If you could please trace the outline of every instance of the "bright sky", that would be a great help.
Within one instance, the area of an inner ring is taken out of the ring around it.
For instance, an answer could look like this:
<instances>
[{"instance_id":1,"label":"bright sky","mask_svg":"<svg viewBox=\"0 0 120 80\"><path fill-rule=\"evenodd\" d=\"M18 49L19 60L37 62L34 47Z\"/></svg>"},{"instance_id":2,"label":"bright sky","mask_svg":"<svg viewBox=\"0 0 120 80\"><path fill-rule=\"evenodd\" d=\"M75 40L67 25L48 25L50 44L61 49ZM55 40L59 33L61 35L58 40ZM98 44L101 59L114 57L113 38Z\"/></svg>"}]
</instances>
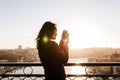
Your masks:
<instances>
[{"instance_id":1,"label":"bright sky","mask_svg":"<svg viewBox=\"0 0 120 80\"><path fill-rule=\"evenodd\" d=\"M63 29L67 29L70 35L70 42L69 46L72 48L76 48L95 47L120 47L120 0L0 0L0 49L13 49L19 47L17 46L22 44L23 48L29 47L33 47L34 48L36 46L35 39L42 25L45 21L51 21L57 24L58 30L58 36L56 41L59 42L60 36Z\"/></svg>"}]
</instances>

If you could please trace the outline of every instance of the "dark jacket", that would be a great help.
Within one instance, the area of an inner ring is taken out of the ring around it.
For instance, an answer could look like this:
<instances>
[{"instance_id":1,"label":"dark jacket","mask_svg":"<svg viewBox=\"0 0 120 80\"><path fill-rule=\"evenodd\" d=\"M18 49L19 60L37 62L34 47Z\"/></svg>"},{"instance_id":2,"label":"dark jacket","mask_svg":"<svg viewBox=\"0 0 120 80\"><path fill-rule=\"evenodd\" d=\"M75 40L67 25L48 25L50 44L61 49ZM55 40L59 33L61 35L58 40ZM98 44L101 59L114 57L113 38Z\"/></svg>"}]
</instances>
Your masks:
<instances>
[{"instance_id":1,"label":"dark jacket","mask_svg":"<svg viewBox=\"0 0 120 80\"><path fill-rule=\"evenodd\" d=\"M44 47L38 48L38 51L41 62L42 62L45 74L45 79L48 80L65 80L66 76L64 68L64 64L67 63L68 59L68 50L65 51L64 49L66 48L63 48L63 49L59 47L57 43L53 41L49 41Z\"/></svg>"}]
</instances>

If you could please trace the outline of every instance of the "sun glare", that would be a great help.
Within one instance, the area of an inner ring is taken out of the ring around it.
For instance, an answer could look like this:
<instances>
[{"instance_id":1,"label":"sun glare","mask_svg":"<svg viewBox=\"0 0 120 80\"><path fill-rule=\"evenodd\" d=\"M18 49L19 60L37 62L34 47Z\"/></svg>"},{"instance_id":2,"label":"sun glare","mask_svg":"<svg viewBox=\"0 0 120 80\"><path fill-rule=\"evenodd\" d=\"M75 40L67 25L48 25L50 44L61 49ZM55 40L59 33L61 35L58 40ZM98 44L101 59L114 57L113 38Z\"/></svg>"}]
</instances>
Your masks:
<instances>
[{"instance_id":1,"label":"sun glare","mask_svg":"<svg viewBox=\"0 0 120 80\"><path fill-rule=\"evenodd\" d=\"M94 46L98 45L98 40L99 42L101 38L100 33L98 33L96 29L93 27L72 27L67 29L69 30L68 31L70 35L69 34L70 42L69 47L72 48L82 48Z\"/></svg>"},{"instance_id":2,"label":"sun glare","mask_svg":"<svg viewBox=\"0 0 120 80\"><path fill-rule=\"evenodd\" d=\"M90 47L95 47L99 46L99 47L103 45L102 43L104 43L104 36L102 32L100 32L100 28L99 30L97 26L96 28L96 25L92 24L94 25L90 24L82 23L81 24L78 22L79 23L75 22L68 22L67 24L63 23L59 24L59 26L57 27L59 27L58 31L61 31L57 33L61 35L63 29L64 31L64 29L68 30L70 42L69 43L69 47L72 48L76 48L74 49L78 48L76 49ZM57 41L58 43L61 37L59 35L59 37ZM66 25L63 25L64 24Z\"/></svg>"},{"instance_id":3,"label":"sun glare","mask_svg":"<svg viewBox=\"0 0 120 80\"><path fill-rule=\"evenodd\" d=\"M73 66L75 67L71 67L71 69L70 73L73 74L85 74L85 68L80 66Z\"/></svg>"}]
</instances>

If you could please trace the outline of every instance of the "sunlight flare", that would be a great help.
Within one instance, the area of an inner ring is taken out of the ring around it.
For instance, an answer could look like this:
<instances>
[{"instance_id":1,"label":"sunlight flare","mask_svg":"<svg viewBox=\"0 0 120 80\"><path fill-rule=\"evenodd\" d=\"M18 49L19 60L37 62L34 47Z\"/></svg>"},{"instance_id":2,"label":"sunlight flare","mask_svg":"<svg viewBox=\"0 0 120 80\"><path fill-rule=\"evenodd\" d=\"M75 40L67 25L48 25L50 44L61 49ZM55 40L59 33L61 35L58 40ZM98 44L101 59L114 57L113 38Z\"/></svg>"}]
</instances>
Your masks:
<instances>
[{"instance_id":1,"label":"sunlight flare","mask_svg":"<svg viewBox=\"0 0 120 80\"><path fill-rule=\"evenodd\" d=\"M69 73L74 74L85 74L85 68L80 66L73 66L75 67L71 67L71 72Z\"/></svg>"}]
</instances>

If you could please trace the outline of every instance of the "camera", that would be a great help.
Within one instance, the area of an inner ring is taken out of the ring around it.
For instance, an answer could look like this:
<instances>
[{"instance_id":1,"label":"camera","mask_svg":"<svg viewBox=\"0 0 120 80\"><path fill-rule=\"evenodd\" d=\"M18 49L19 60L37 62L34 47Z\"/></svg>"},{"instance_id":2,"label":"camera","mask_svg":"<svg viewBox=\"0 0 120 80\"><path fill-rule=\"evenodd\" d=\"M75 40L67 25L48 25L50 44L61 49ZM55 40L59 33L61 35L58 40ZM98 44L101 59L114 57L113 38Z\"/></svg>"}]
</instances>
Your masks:
<instances>
[{"instance_id":1,"label":"camera","mask_svg":"<svg viewBox=\"0 0 120 80\"><path fill-rule=\"evenodd\" d=\"M67 30L63 30L62 37L64 39L68 39L69 35L68 31Z\"/></svg>"}]
</instances>

